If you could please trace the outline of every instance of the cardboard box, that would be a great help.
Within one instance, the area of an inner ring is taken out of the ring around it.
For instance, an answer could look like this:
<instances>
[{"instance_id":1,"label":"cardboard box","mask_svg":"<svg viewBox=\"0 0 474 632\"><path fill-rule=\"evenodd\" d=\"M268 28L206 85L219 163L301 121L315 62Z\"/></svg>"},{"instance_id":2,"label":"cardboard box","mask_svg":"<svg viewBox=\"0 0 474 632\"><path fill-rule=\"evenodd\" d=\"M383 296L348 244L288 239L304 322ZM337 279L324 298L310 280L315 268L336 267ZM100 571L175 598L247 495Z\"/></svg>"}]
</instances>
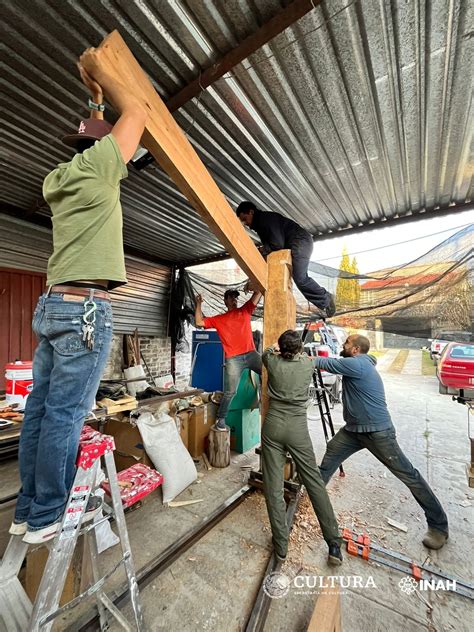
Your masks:
<instances>
[{"instance_id":1,"label":"cardboard box","mask_svg":"<svg viewBox=\"0 0 474 632\"><path fill-rule=\"evenodd\" d=\"M116 419L108 419L105 425L104 433L114 437L116 448L114 452L114 458L117 471L121 471L137 463L141 463L149 466L153 468L155 467L145 451L140 433L137 426L133 426L125 417L123 422Z\"/></svg>"},{"instance_id":2,"label":"cardboard box","mask_svg":"<svg viewBox=\"0 0 474 632\"><path fill-rule=\"evenodd\" d=\"M188 410L183 410L176 414L175 419L178 431L185 447L188 449L189 439L189 415Z\"/></svg>"},{"instance_id":3,"label":"cardboard box","mask_svg":"<svg viewBox=\"0 0 474 632\"><path fill-rule=\"evenodd\" d=\"M207 445L207 439L211 426L216 422L217 406L210 402L190 410L189 415L188 446L188 450L193 458L198 458L206 451Z\"/></svg>"},{"instance_id":4,"label":"cardboard box","mask_svg":"<svg viewBox=\"0 0 474 632\"><path fill-rule=\"evenodd\" d=\"M92 572L90 566L89 555L84 553L84 538L80 536L77 543L66 578L64 587L60 601L60 607L78 596L86 587L92 583ZM39 547L27 553L26 560L26 571L24 577L24 587L27 594L31 601L34 602L43 574L50 550L44 546Z\"/></svg>"}]
</instances>

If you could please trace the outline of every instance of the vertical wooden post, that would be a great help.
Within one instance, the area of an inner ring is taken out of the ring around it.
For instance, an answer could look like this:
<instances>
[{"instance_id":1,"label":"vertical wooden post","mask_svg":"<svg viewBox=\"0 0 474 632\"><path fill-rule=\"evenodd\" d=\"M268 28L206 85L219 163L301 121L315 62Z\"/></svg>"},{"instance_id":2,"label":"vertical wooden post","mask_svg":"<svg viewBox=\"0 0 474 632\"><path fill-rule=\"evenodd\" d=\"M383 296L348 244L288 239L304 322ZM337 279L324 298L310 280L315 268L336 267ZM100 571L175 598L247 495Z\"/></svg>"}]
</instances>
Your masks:
<instances>
[{"instance_id":1,"label":"vertical wooden post","mask_svg":"<svg viewBox=\"0 0 474 632\"><path fill-rule=\"evenodd\" d=\"M272 253L267 257L268 275L268 283L264 303L264 316L263 349L276 343L281 333L288 329L294 329L296 325L296 302L292 290L292 266L290 250L280 250ZM265 369L262 376L262 399L261 418L263 423L268 408L267 377Z\"/></svg>"}]
</instances>

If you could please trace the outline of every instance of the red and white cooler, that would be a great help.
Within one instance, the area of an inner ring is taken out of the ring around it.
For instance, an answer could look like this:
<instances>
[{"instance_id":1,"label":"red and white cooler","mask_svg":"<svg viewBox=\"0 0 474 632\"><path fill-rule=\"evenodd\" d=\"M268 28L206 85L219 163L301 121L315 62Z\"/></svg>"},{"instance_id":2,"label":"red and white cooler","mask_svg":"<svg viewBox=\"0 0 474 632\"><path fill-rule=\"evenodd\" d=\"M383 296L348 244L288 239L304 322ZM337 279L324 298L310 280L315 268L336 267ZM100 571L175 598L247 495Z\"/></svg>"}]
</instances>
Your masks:
<instances>
[{"instance_id":1,"label":"red and white cooler","mask_svg":"<svg viewBox=\"0 0 474 632\"><path fill-rule=\"evenodd\" d=\"M8 405L16 403L19 411L24 410L27 398L33 387L32 361L16 361L18 362L5 364L5 379L6 389L5 398Z\"/></svg>"}]
</instances>

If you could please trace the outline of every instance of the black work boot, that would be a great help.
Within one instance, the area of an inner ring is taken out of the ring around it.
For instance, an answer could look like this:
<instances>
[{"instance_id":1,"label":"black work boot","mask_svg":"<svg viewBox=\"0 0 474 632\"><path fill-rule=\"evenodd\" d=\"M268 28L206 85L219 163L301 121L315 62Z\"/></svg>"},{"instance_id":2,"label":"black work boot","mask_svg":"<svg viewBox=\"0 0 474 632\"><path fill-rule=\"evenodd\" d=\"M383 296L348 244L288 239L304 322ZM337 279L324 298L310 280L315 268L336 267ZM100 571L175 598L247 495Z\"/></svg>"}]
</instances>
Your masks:
<instances>
[{"instance_id":1,"label":"black work boot","mask_svg":"<svg viewBox=\"0 0 474 632\"><path fill-rule=\"evenodd\" d=\"M337 542L333 542L328 545L329 546L328 559L327 561L329 566L338 566L342 564L343 560L340 544Z\"/></svg>"},{"instance_id":2,"label":"black work boot","mask_svg":"<svg viewBox=\"0 0 474 632\"><path fill-rule=\"evenodd\" d=\"M325 310L327 317L327 318L331 318L336 312L336 305L335 301L334 296L333 294L328 292L329 299Z\"/></svg>"},{"instance_id":3,"label":"black work boot","mask_svg":"<svg viewBox=\"0 0 474 632\"><path fill-rule=\"evenodd\" d=\"M276 558L278 562L284 563L286 560L286 555L284 556L281 555L276 552L274 552L275 558Z\"/></svg>"}]
</instances>

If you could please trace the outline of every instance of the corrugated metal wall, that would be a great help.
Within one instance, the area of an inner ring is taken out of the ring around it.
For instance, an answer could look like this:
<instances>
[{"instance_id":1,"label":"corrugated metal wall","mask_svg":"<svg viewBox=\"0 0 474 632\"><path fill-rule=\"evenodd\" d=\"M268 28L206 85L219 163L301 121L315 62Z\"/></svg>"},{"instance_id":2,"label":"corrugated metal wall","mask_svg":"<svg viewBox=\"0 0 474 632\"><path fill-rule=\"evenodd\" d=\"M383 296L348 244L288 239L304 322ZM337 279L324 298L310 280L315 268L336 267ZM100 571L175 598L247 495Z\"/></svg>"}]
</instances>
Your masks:
<instances>
[{"instance_id":1,"label":"corrugated metal wall","mask_svg":"<svg viewBox=\"0 0 474 632\"><path fill-rule=\"evenodd\" d=\"M141 335L166 337L171 273L170 268L127 256L126 261L128 284L112 292L112 299L114 314L114 333L129 333L137 327ZM52 236L49 230L0 214L0 267L17 269L45 273L48 259L52 250Z\"/></svg>"},{"instance_id":2,"label":"corrugated metal wall","mask_svg":"<svg viewBox=\"0 0 474 632\"><path fill-rule=\"evenodd\" d=\"M171 272L170 268L130 257L126 257L126 264L128 284L112 292L114 320L114 333L126 333L132 331L137 327L141 335L147 335L165 337L167 332L167 325Z\"/></svg>"},{"instance_id":3,"label":"corrugated metal wall","mask_svg":"<svg viewBox=\"0 0 474 632\"><path fill-rule=\"evenodd\" d=\"M31 360L36 346L36 341L31 328L32 317L37 301L45 286L46 279L45 274L34 272L25 272L0 269L0 376L3 372L3 368L6 363L18 360ZM3 389L3 381L0 377L0 389Z\"/></svg>"}]
</instances>

